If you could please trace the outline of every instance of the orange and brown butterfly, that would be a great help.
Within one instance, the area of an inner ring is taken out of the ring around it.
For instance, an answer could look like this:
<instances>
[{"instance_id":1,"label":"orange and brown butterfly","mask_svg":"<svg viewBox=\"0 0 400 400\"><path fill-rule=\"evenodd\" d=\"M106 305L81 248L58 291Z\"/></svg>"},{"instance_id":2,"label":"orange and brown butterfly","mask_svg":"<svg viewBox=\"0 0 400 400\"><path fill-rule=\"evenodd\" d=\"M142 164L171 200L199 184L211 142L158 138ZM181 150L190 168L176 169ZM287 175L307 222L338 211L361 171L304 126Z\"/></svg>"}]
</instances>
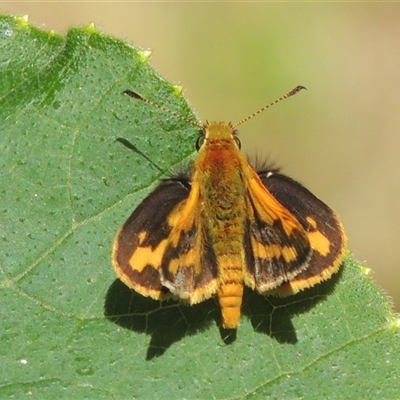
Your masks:
<instances>
[{"instance_id":1,"label":"orange and brown butterfly","mask_svg":"<svg viewBox=\"0 0 400 400\"><path fill-rule=\"evenodd\" d=\"M122 282L140 294L158 300L174 297L193 305L216 295L221 309L222 326L227 329L236 329L239 324L244 289L244 285L264 295L273 294L284 296L296 293L328 279L339 269L344 257L346 242L344 230L335 212L300 184L276 170L265 168L257 171L247 160L240 150L240 144L235 127L277 102L300 91L303 87L299 86L277 100L236 124L221 122L193 123L201 127L201 133L197 142L198 155L193 164L191 174L165 180L137 207L119 231L113 246L112 259L115 270ZM127 89L126 94L165 110L165 108Z\"/></svg>"}]
</instances>

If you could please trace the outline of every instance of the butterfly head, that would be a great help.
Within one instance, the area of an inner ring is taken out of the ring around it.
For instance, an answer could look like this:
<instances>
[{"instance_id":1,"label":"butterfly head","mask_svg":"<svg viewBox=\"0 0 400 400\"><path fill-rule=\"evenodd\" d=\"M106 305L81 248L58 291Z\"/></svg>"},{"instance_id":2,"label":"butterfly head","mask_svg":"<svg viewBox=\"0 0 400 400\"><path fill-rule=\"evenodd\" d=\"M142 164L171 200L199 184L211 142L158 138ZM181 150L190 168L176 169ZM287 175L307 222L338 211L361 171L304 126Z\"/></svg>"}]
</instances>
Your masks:
<instances>
[{"instance_id":1,"label":"butterfly head","mask_svg":"<svg viewBox=\"0 0 400 400\"><path fill-rule=\"evenodd\" d=\"M216 148L222 148L232 147L237 149L241 149L241 144L236 131L231 123L223 122L206 122L202 127L202 129L196 143L196 148L199 152L203 149Z\"/></svg>"}]
</instances>

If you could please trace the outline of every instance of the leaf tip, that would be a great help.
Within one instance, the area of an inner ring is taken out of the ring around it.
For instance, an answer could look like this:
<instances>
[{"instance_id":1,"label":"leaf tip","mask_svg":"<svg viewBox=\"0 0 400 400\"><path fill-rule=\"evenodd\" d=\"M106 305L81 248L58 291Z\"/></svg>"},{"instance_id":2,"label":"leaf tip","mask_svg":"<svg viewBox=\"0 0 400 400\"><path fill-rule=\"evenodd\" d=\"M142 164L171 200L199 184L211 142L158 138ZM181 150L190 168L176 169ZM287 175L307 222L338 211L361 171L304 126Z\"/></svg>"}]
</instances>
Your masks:
<instances>
[{"instance_id":1,"label":"leaf tip","mask_svg":"<svg viewBox=\"0 0 400 400\"><path fill-rule=\"evenodd\" d=\"M399 332L400 330L400 315L396 314L398 315L394 315L391 319L391 317L389 317L389 328L395 330L393 331Z\"/></svg>"},{"instance_id":2,"label":"leaf tip","mask_svg":"<svg viewBox=\"0 0 400 400\"><path fill-rule=\"evenodd\" d=\"M180 97L182 95L183 87L178 85L172 85L173 92L176 97Z\"/></svg>"},{"instance_id":3,"label":"leaf tip","mask_svg":"<svg viewBox=\"0 0 400 400\"><path fill-rule=\"evenodd\" d=\"M94 23L93 22L89 24L85 27L84 26L84 31L86 31L86 32L91 34L96 33L97 33L97 30Z\"/></svg>"},{"instance_id":4,"label":"leaf tip","mask_svg":"<svg viewBox=\"0 0 400 400\"><path fill-rule=\"evenodd\" d=\"M372 271L373 270L369 267L363 266L361 266L361 272L366 276L367 276L371 275Z\"/></svg>"},{"instance_id":5,"label":"leaf tip","mask_svg":"<svg viewBox=\"0 0 400 400\"><path fill-rule=\"evenodd\" d=\"M20 28L25 28L29 27L29 15L24 15L19 17L18 18L17 16L16 21Z\"/></svg>"},{"instance_id":6,"label":"leaf tip","mask_svg":"<svg viewBox=\"0 0 400 400\"><path fill-rule=\"evenodd\" d=\"M148 50L139 50L138 53L138 55L142 63L146 63L151 57L152 55L152 51Z\"/></svg>"}]
</instances>

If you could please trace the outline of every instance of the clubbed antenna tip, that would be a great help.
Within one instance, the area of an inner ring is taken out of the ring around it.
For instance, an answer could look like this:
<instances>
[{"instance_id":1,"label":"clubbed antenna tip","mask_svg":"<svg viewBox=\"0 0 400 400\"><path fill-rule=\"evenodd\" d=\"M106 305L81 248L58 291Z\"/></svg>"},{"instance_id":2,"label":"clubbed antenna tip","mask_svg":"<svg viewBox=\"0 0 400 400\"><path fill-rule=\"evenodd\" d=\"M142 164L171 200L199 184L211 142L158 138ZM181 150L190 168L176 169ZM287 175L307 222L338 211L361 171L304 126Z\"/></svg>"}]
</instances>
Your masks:
<instances>
[{"instance_id":1,"label":"clubbed antenna tip","mask_svg":"<svg viewBox=\"0 0 400 400\"><path fill-rule=\"evenodd\" d=\"M133 98L141 100L145 101L144 100L144 98L137 93L132 91L132 90L127 89L122 92L124 94L126 94Z\"/></svg>"},{"instance_id":2,"label":"clubbed antenna tip","mask_svg":"<svg viewBox=\"0 0 400 400\"><path fill-rule=\"evenodd\" d=\"M146 98L131 90L127 89L121 93L126 94L131 97L142 101L168 113L178 118L179 119L189 123L195 126L201 127L201 125L197 121L193 121L170 109L162 105L152 101Z\"/></svg>"},{"instance_id":3,"label":"clubbed antenna tip","mask_svg":"<svg viewBox=\"0 0 400 400\"><path fill-rule=\"evenodd\" d=\"M263 107L247 117L241 120L237 123L233 125L233 129L240 125L259 114L268 108L285 99L289 97L294 95L300 91L304 89L306 90L307 89L303 86L299 85L293 89L288 92L276 100L269 104Z\"/></svg>"}]
</instances>

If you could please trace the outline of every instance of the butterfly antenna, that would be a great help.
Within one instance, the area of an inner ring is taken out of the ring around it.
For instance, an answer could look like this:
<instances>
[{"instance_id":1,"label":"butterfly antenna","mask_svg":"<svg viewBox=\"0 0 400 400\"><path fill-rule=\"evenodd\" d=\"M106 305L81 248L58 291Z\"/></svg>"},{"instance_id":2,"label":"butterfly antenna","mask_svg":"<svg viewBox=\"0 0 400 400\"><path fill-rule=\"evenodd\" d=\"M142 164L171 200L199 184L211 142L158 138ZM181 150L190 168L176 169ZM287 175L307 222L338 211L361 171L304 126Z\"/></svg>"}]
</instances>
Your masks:
<instances>
[{"instance_id":1,"label":"butterfly antenna","mask_svg":"<svg viewBox=\"0 0 400 400\"><path fill-rule=\"evenodd\" d=\"M155 107L176 117L179 119L189 123L192 125L199 127L203 126L196 121L191 120L176 112L162 105L152 101L146 98L131 90L128 89L122 92L135 99L141 100L142 101Z\"/></svg>"},{"instance_id":2,"label":"butterfly antenna","mask_svg":"<svg viewBox=\"0 0 400 400\"><path fill-rule=\"evenodd\" d=\"M237 123L233 125L233 129L254 117L277 103L285 99L294 95L300 91L304 89L307 90L304 86L299 85L271 103L263 107L247 117L241 120Z\"/></svg>"}]
</instances>

